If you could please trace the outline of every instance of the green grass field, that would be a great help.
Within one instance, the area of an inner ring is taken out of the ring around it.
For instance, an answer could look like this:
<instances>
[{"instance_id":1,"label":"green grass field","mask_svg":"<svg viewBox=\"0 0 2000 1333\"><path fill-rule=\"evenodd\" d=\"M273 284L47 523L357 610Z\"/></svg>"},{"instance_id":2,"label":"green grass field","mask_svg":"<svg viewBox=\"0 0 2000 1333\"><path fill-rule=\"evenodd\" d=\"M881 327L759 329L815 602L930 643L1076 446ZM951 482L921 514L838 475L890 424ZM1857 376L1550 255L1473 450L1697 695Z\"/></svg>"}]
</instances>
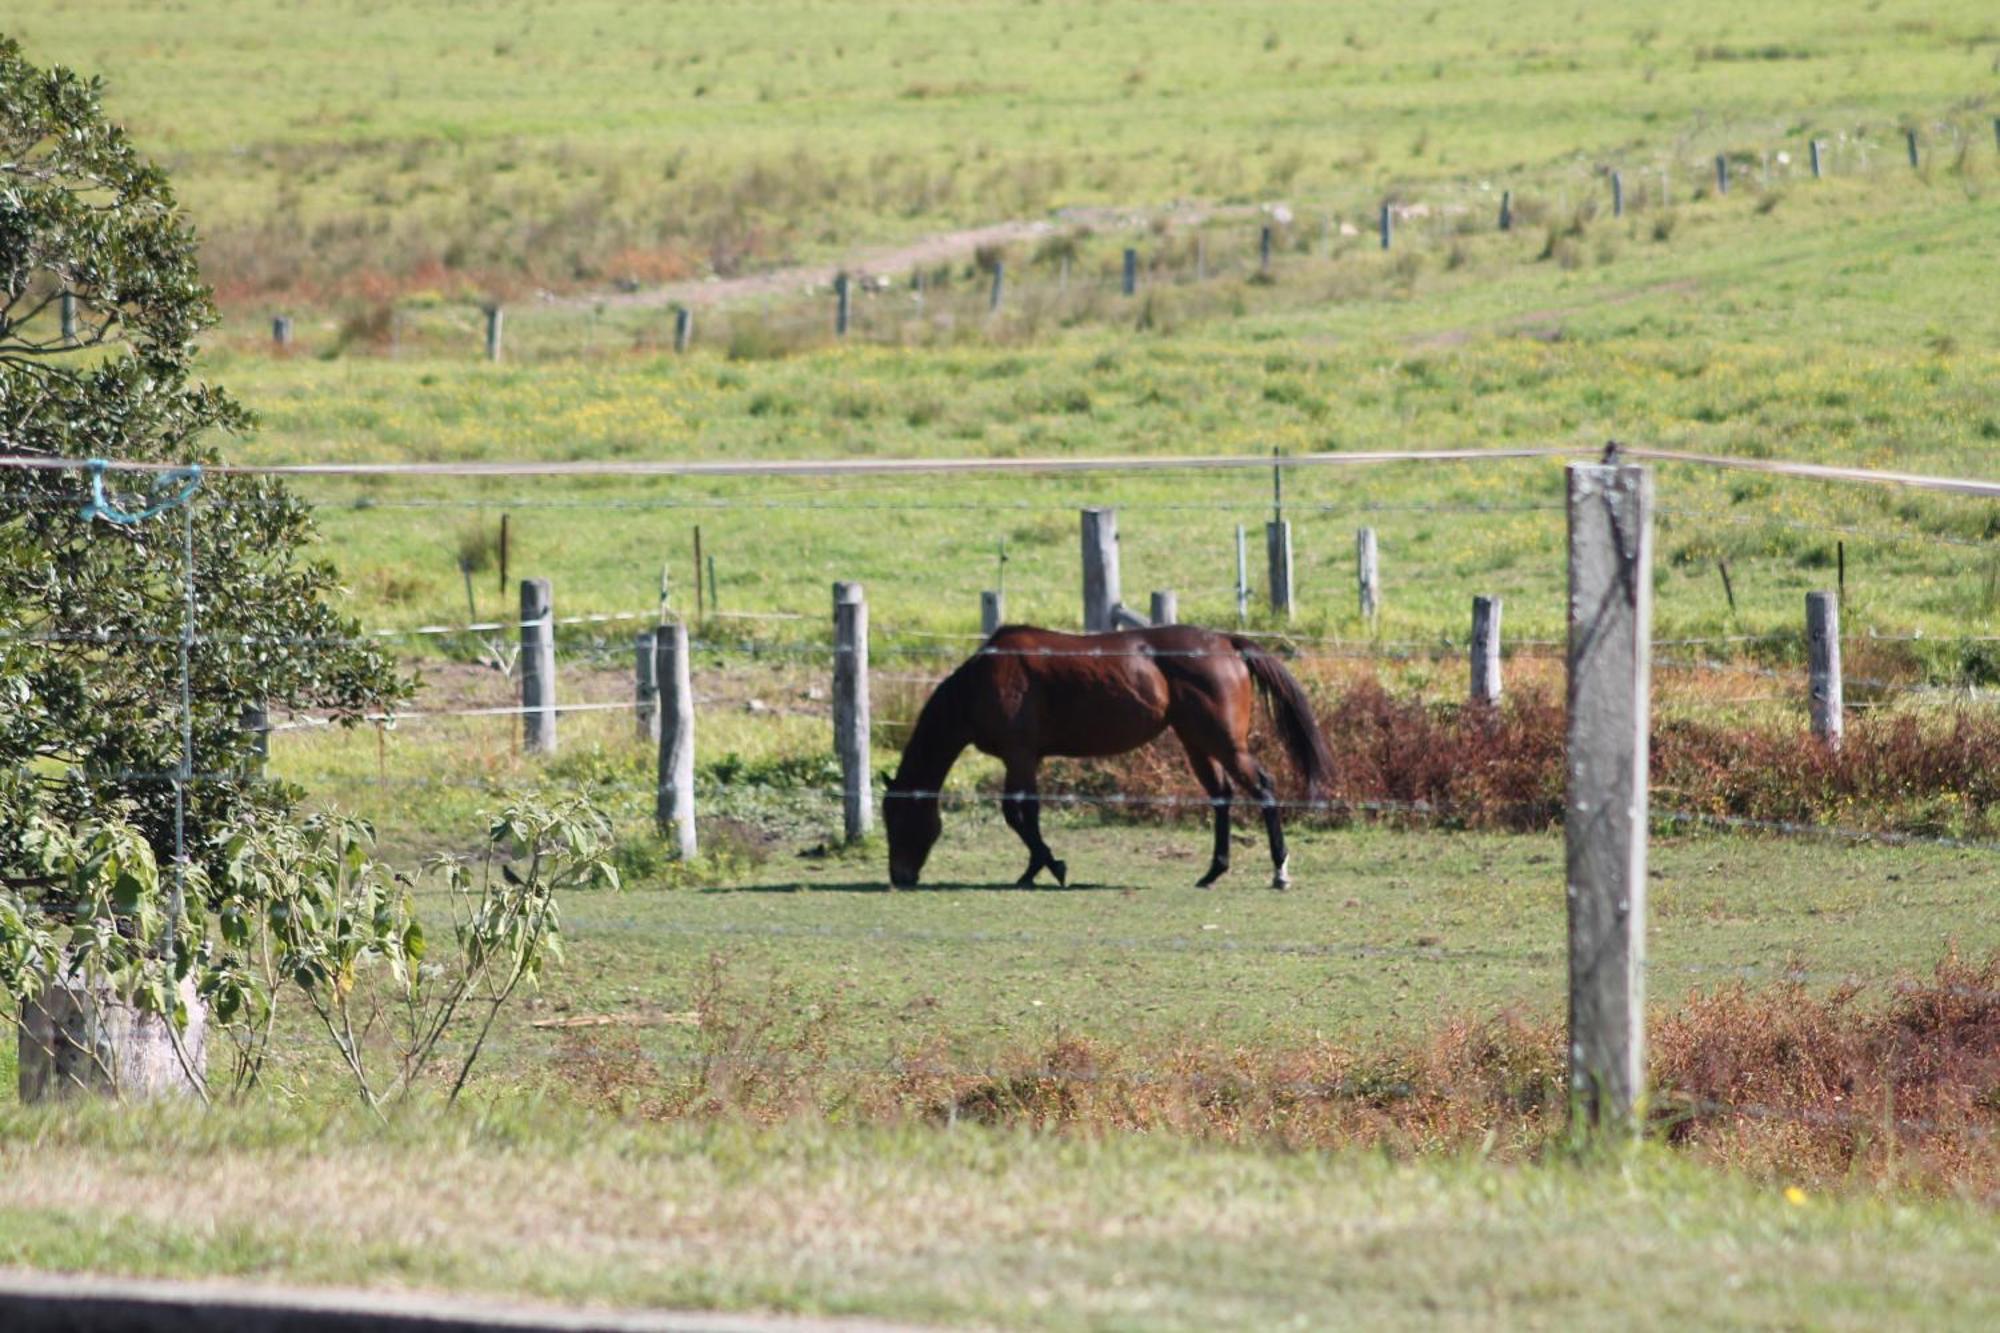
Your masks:
<instances>
[{"instance_id":1,"label":"green grass field","mask_svg":"<svg viewBox=\"0 0 2000 1333\"><path fill-rule=\"evenodd\" d=\"M1595 7L1433 5L1374 15L1292 4L370 4L190 3L56 8L9 24L31 54L107 74L107 105L174 173L225 308L206 367L262 419L227 451L243 462L1290 455L1418 448L1639 445L1993 478L2000 435L2000 324L1989 271L2000 240L2000 35L1980 5ZM624 701L632 640L659 605L693 611L693 527L717 566L697 679L705 857L677 868L649 835L653 769L624 712L570 714L556 759L523 758L514 717L412 718L391 729L275 736L271 772L374 822L396 863L471 846L500 792L535 785L593 791L616 816L629 891L568 901L569 957L499 1028L467 1108L362 1123L324 1041L288 1026L268 1097L206 1116L0 1108L0 1265L515 1292L576 1302L849 1312L1007 1328L1308 1327L1342 1315L1398 1323L1987 1327L1997 1307L1995 1200L1870 1170L1820 1172L1794 1202L1781 1171L1717 1166L1660 1145L1605 1163L1518 1141L1391 1154L1109 1130L1031 1133L881 1118L859 1093L914 1058L978 1072L1077 1039L1146 1071L1189 1049L1273 1060L1318 1042L1398 1060L1449 1023L1560 1018L1565 968L1561 838L1367 826L1296 833L1296 893L1268 892L1259 838L1216 892L1196 892L1207 832L1065 812L1049 821L1073 889L1014 891L1024 854L989 806L953 812L921 892L886 894L880 844L839 850L825 707L830 582L860 579L872 605L879 769L935 669L969 648L981 590L1005 584L1010 619L1077 623L1079 507L1118 507L1126 602L1173 587L1186 620L1234 621L1234 527L1247 526L1258 628L1272 475L1264 468L997 478L305 481L353 617L372 630L514 618L493 545L507 514L510 578L551 577L559 615L628 615L560 633L565 701ZM1731 668L1662 668L1661 709L1796 729L1803 594L1846 574L1850 676L1959 689L2000 684L2000 516L1989 502L1659 465L1657 637L1773 639L1661 648ZM1418 653L1379 667L1398 693L1457 697L1472 595L1501 593L1522 680L1565 627L1561 466L1544 461L1287 469L1305 653ZM1654 842L1648 996L1658 1018L1728 984L1887 987L2000 940L2000 864L1989 849L1663 833ZM919 318L905 289L863 297L854 345L833 346L826 293L788 287L700 316L694 351L675 357L657 283L804 261L1003 219L1049 219L1074 250L1076 289L1055 296L1056 250L1022 242L1005 252L1013 303L993 318L964 256ZM663 1079L700 1063L717 1037L685 1023L711 986L751 1030L737 1056L812 1054L810 1109L647 1117L590 1089L592 1062L626 1054ZM512 690L475 636L392 638L425 683L420 710L505 706ZM1379 530L1387 606L1367 625L1353 593L1354 529ZM1261 204L1293 209L1269 282L1246 273ZM508 300L508 360L481 363L476 297ZM1431 208L1383 254L1367 229L1384 198ZM1128 301L1103 287L1127 243L1145 252L1148 292ZM1933 693L1908 706L1936 720L1991 699ZM1603 168L1625 171L1630 214L1610 218ZM267 320L297 314L296 349L273 354ZM1827 140L1829 179L1804 172L1806 139ZM1707 186L1716 152L1738 172L1727 196ZM1493 227L1499 191L1514 190L1517 228ZM1923 168L1903 162L1902 127L1919 129ZM1197 231L1214 276L1189 279Z\"/></svg>"}]
</instances>

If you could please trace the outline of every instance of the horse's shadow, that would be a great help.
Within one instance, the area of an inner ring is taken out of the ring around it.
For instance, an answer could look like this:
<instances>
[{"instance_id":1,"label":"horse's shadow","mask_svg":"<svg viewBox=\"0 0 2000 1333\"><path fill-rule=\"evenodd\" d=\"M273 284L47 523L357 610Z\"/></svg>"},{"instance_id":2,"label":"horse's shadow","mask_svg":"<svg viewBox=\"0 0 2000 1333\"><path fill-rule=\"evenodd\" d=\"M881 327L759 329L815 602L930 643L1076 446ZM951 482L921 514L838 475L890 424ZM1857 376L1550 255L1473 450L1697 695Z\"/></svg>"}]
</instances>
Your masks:
<instances>
[{"instance_id":1,"label":"horse's shadow","mask_svg":"<svg viewBox=\"0 0 2000 1333\"><path fill-rule=\"evenodd\" d=\"M923 882L908 888L893 888L884 880L855 880L842 882L777 884L723 885L706 888L702 892L720 894L799 894L822 893L877 894L921 894L987 892L1073 893L1078 892L1126 892L1130 886L1105 883L1072 883L1066 886L1040 881L1028 886L1021 886L1012 881L947 881Z\"/></svg>"}]
</instances>

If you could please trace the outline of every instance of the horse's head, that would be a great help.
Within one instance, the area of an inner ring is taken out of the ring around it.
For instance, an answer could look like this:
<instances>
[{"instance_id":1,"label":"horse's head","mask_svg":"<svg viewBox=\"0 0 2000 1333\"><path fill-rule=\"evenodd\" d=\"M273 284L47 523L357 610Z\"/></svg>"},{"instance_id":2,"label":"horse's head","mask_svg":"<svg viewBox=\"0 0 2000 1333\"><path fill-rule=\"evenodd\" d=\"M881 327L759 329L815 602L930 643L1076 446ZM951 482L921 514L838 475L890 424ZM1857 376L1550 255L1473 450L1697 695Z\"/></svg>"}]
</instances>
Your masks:
<instances>
[{"instance_id":1,"label":"horse's head","mask_svg":"<svg viewBox=\"0 0 2000 1333\"><path fill-rule=\"evenodd\" d=\"M910 888L915 886L928 855L941 834L941 818L937 794L914 791L892 779L886 786L883 805L883 820L889 848L889 871L892 888Z\"/></svg>"}]
</instances>

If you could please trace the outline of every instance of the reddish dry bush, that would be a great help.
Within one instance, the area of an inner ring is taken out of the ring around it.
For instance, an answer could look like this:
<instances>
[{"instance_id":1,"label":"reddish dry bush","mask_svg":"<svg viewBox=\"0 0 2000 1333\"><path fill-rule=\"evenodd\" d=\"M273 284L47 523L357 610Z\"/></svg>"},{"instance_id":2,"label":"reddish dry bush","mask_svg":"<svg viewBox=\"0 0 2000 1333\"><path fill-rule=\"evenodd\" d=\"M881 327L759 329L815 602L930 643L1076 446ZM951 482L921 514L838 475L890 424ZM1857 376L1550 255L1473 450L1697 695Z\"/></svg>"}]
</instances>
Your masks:
<instances>
[{"instance_id":1,"label":"reddish dry bush","mask_svg":"<svg viewBox=\"0 0 2000 1333\"><path fill-rule=\"evenodd\" d=\"M654 1120L741 1115L760 1120L839 1113L882 1122L977 1123L1077 1134L1170 1133L1193 1139L1305 1149L1372 1147L1400 1153L1474 1151L1518 1160L1557 1144L1567 1123L1563 1032L1560 1023L1512 1014L1445 1021L1415 1042L1366 1049L1323 1041L1295 1047L1135 1046L1071 1035L1002 1055L984 1069L966 1070L942 1034L878 1071L835 1070L826 1057L831 1009L790 994L730 994L712 970L701 1012L697 1055L665 1069L647 1060L630 1038L574 1038L555 1066L571 1095L592 1108ZM2000 952L1978 966L1947 957L1928 981L1896 983L1884 1003L1868 1005L1857 987L1818 997L1793 984L1755 991L1738 984L1701 996L1653 1022L1654 1127L1665 1142L1702 1158L1789 1182L1863 1181L2000 1202Z\"/></svg>"},{"instance_id":2,"label":"reddish dry bush","mask_svg":"<svg viewBox=\"0 0 2000 1333\"><path fill-rule=\"evenodd\" d=\"M1946 720L1907 714L1853 719L1841 749L1830 749L1801 728L1779 730L1672 718L1657 723L1651 744L1656 806L1710 815L1843 826L1908 833L1980 837L2000 832L2000 715L1965 710ZM1561 822L1565 709L1557 691L1540 685L1515 690L1496 710L1392 694L1371 678L1334 685L1316 679L1307 685L1334 758L1334 816L1351 811L1393 820L1406 814L1440 826L1528 830ZM1144 817L1207 820L1208 814L1176 743L1164 739L1129 755L1088 765L1065 761L1050 764L1050 787L1085 794L1119 794L1166 802L1136 807ZM1272 771L1285 772L1284 760L1260 723L1255 743Z\"/></svg>"}]
</instances>

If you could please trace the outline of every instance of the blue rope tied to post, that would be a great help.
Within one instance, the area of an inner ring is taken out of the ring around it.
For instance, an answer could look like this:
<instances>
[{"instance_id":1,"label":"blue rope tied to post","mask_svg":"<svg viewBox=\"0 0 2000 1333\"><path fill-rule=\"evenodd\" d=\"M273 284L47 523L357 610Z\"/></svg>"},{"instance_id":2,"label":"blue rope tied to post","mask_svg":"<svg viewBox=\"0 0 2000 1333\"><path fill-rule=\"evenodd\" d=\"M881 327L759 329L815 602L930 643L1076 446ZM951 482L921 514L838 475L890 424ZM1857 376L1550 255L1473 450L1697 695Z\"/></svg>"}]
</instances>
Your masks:
<instances>
[{"instance_id":1,"label":"blue rope tied to post","mask_svg":"<svg viewBox=\"0 0 2000 1333\"><path fill-rule=\"evenodd\" d=\"M190 502L203 482L203 469L198 463L159 475L154 482L154 492L177 483L185 483L177 493L165 497L136 512L124 510L108 499L105 490L105 474L109 467L107 459L92 459L85 462L91 478L91 499L79 512L84 520L100 518L121 526L134 526Z\"/></svg>"}]
</instances>

